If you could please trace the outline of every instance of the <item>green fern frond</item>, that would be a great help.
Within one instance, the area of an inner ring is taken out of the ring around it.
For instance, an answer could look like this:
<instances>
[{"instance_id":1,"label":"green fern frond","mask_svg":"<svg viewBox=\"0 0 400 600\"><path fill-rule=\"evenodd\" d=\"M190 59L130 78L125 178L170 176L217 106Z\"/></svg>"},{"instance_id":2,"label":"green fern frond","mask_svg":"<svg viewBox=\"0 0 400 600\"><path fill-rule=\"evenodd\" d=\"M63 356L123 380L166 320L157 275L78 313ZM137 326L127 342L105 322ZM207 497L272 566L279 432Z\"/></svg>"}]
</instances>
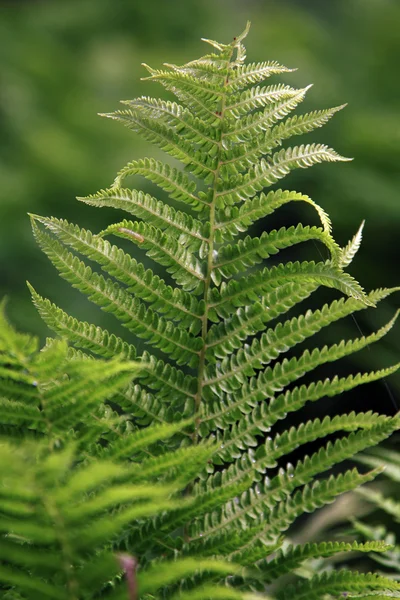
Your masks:
<instances>
[{"instance_id":1,"label":"green fern frond","mask_svg":"<svg viewBox=\"0 0 400 600\"><path fill-rule=\"evenodd\" d=\"M332 503L338 496L355 489L373 479L378 475L379 471L375 471L362 475L353 469L337 476L331 475L328 479L319 481L310 486L306 485L285 502L278 504L268 515L268 521L266 525L263 516L259 518L257 531L248 542L241 545L229 556L234 560L247 564L252 552L252 547L257 540L273 540L278 535L288 529L298 516L307 513L311 513L325 505ZM215 532L217 528L208 530L207 535ZM227 520L222 527L228 525Z\"/></svg>"},{"instance_id":2,"label":"green fern frond","mask_svg":"<svg viewBox=\"0 0 400 600\"><path fill-rule=\"evenodd\" d=\"M369 597L380 597L375 594L383 590L388 591L396 591L400 590L400 584L385 577L370 573L359 573L351 571L342 570L335 572L328 572L315 576L308 581L300 583L294 586L290 585L279 596L279 600L319 600L324 594L339 595L337 594L349 593L362 594L369 594Z\"/></svg>"},{"instance_id":3,"label":"green fern frond","mask_svg":"<svg viewBox=\"0 0 400 600\"><path fill-rule=\"evenodd\" d=\"M239 146L234 146L231 153L233 156L222 163L234 166L239 171L243 170L250 166L261 156L269 153L275 148L280 145L284 139L287 139L295 135L302 135L310 132L326 124L333 115L344 107L345 105L321 111L316 111L299 116L295 116L276 126L266 133L262 133L253 139L251 144L248 148L243 149Z\"/></svg>"},{"instance_id":4,"label":"green fern frond","mask_svg":"<svg viewBox=\"0 0 400 600\"><path fill-rule=\"evenodd\" d=\"M126 584L121 579L122 568L109 545L109 539L116 539L126 526L178 506L178 500L173 498L175 485L154 483L150 486L130 483L130 469L110 462L99 462L79 469L73 464L74 454L70 449L51 455L43 447L31 444L16 447L3 443L0 448L1 480L8 483L1 486L2 512L0 519L2 557L5 561L0 569L0 580L3 587L21 590L25 598L57 598L66 600L72 597L96 598L103 591L108 583L113 580L114 590L121 598L126 596ZM138 579L141 592L160 590L182 577L204 571L221 575L240 573L240 567L223 561L197 560L187 559L170 563L161 563L153 567L141 569ZM114 516L110 520L110 509Z\"/></svg>"},{"instance_id":5,"label":"green fern frond","mask_svg":"<svg viewBox=\"0 0 400 600\"><path fill-rule=\"evenodd\" d=\"M350 542L323 542L318 544L308 543L304 545L290 546L284 550L279 551L278 556L269 562L263 561L257 564L262 579L265 583L269 583L286 574L291 572L299 566L305 561L309 559L322 557L327 558L343 552L385 552L391 549L391 545L378 541L371 541L366 543Z\"/></svg>"},{"instance_id":6,"label":"green fern frond","mask_svg":"<svg viewBox=\"0 0 400 600\"><path fill-rule=\"evenodd\" d=\"M181 139L172 127L165 126L164 124L146 116L142 116L138 111L128 110L123 111L118 111L114 113L101 115L121 122L127 127L141 134L148 141L157 145L163 150L168 153L173 157L187 165L193 175L204 177L210 176L215 166L215 160L203 151L193 149L192 143Z\"/></svg>"},{"instance_id":7,"label":"green fern frond","mask_svg":"<svg viewBox=\"0 0 400 600\"><path fill-rule=\"evenodd\" d=\"M164 100L143 96L125 103L124 109L104 116L122 123L165 152L176 162L161 157L133 160L120 170L110 187L80 200L94 207L111 207L133 215L96 234L60 219L32 216L33 234L62 277L102 309L112 314L136 337L155 349L137 356L135 346L95 326L78 321L31 289L35 304L47 324L76 348L63 351L71 365L65 390L49 387L50 407L65 401L72 418L63 441L74 440L84 452L81 460L90 466L110 458L129 467L130 486L116 489L122 505L112 506L113 494L90 498L71 510L71 523L102 510L110 517L105 530L85 528L85 544L106 543L140 557L137 579L140 594L161 597L236 597L271 582L273 596L281 597L275 578L294 571L305 559L331 556L341 551L385 551L385 544L356 545L347 541L304 546L275 554L284 545L283 533L300 517L334 501L336 497L373 479L378 471L364 474L352 469L342 472L339 465L389 436L400 427L399 419L368 412L305 420L300 412L295 425L271 429L310 402L337 395L394 373L400 365L338 378L333 370L327 379L296 383L317 368L350 355L384 338L397 317L370 335L315 348L313 344L294 356L295 347L345 317L377 304L399 288L367 291L346 271L361 243L361 229L344 249L334 241L329 215L312 199L300 192L270 188L294 170L321 163L349 161L322 142L285 146L290 137L309 133L326 124L343 106L299 115L291 114L309 91L266 79L292 71L275 61L246 64L244 42L249 24L243 33L228 44L207 40L213 51L184 65L165 64L160 70L145 65L149 80L160 83L176 100ZM0 383L6 426L43 433L38 424L43 415L32 400L32 375L19 366L18 349L9 362L0 362L0 381L4 370L15 372ZM316 598L345 591L361 594L396 591L385 579L338 572L311 579L283 592L282 598ZM304 202L315 210L321 226L303 224L271 231L267 222L258 238L248 234L250 227L290 202ZM124 499L136 486L144 492L151 482L157 491L166 485L166 506L161 509L156 496L153 515L138 515L135 523L126 528ZM326 245L330 257L328 261L282 262L280 251L310 240ZM74 380L80 368L82 377L94 372L112 397L94 393L87 406L82 402L84 387ZM112 235L128 240L156 263L153 271L103 237ZM310 310L302 306L322 285L346 296ZM163 200L128 186L130 176L146 179L163 191ZM58 344L48 343L48 374L56 372ZM290 454L312 442L314 450L290 465ZM139 381L131 384L122 365L134 360ZM229 566L210 567L217 555L229 559ZM118 582L107 593L109 598L122 598ZM250 579L237 565L254 567ZM54 421L61 431L64 417L61 410ZM85 263L90 260L107 275L103 276ZM89 406L92 411L90 427L84 425ZM114 360L97 363L92 354ZM75 394L79 402L70 407L68 400ZM225 585L225 575L237 575Z\"/></svg>"},{"instance_id":8,"label":"green fern frond","mask_svg":"<svg viewBox=\"0 0 400 600\"><path fill-rule=\"evenodd\" d=\"M109 358L116 356L129 359L137 358L136 348L107 331L93 325L74 319L48 300L41 298L29 284L33 300L41 316L50 328L61 336L69 338L78 347L89 350L101 356ZM146 382L158 391L159 395L167 394L177 396L184 400L195 395L195 379L146 352L141 356L141 377L146 378Z\"/></svg>"},{"instance_id":9,"label":"green fern frond","mask_svg":"<svg viewBox=\"0 0 400 600\"><path fill-rule=\"evenodd\" d=\"M2 314L0 328L0 338L4 343L3 349L0 353L4 366L0 372L0 404L2 412L1 431L8 437L18 437L20 430L26 430L47 441L50 447L57 447L66 442L74 431L75 442L82 445L86 438L86 430L92 426L96 442L101 437L96 426L96 411L126 387L141 367L135 362L115 358L108 362L101 360L86 361L80 358L68 359L66 343L60 340L38 352L37 341L12 330ZM8 350L6 340L13 342ZM20 350L18 355L13 351L19 346Z\"/></svg>"}]
</instances>

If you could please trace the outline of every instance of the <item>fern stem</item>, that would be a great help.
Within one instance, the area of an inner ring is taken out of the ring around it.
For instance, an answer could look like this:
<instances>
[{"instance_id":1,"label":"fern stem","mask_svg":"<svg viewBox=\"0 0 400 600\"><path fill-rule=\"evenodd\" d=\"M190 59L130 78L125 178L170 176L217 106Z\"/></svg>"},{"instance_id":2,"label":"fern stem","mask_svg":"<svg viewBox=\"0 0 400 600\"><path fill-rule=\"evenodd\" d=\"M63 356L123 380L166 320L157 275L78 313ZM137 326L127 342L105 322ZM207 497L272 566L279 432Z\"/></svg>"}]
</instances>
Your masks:
<instances>
[{"instance_id":1,"label":"fern stem","mask_svg":"<svg viewBox=\"0 0 400 600\"><path fill-rule=\"evenodd\" d=\"M219 173L222 163L221 158L221 154L223 134L222 125L225 111L226 97L225 90L221 95L220 126L220 138L218 142L217 159L217 163L214 172L214 179L212 189L212 198L209 205L210 213L210 224L208 244L207 269L204 281L204 302L205 306L204 313L202 317L202 324L201 337L203 345L199 355L198 376L198 385L195 397L195 405L194 409L195 421L193 437L193 444L197 444L199 436L199 429L201 421L199 414L201 406L202 397L205 380L206 356L207 347L206 342L208 331L208 314L210 307L208 299L213 268L213 258L215 237L216 223L215 207L217 195L217 189ZM187 544L190 540L188 530L188 523L184 527L184 539ZM227 66L229 65L234 49L233 45L226 62ZM224 89L229 82L228 75L224 78ZM193 484L186 489L186 493L190 493Z\"/></svg>"},{"instance_id":2,"label":"fern stem","mask_svg":"<svg viewBox=\"0 0 400 600\"><path fill-rule=\"evenodd\" d=\"M211 285L211 279L213 268L216 221L216 200L218 195L217 190L220 169L222 165L221 155L223 135L224 136L222 125L225 113L226 99L226 93L225 89L230 80L228 74L224 80L223 86L224 90L221 94L220 121L220 138L218 142L217 158L217 162L214 174L214 179L212 189L212 198L209 206L210 210L210 217L209 221L210 225L208 245L207 268L204 283L204 302L205 306L201 334L203 345L200 353L198 371L198 386L195 398L195 416L198 415L201 407L202 396L205 378L206 356L207 347L206 342L208 331L208 319L209 305L208 298ZM199 435L200 417L196 416L193 443L197 444ZM227 68L231 60L235 46L232 45L231 50L226 62Z\"/></svg>"}]
</instances>

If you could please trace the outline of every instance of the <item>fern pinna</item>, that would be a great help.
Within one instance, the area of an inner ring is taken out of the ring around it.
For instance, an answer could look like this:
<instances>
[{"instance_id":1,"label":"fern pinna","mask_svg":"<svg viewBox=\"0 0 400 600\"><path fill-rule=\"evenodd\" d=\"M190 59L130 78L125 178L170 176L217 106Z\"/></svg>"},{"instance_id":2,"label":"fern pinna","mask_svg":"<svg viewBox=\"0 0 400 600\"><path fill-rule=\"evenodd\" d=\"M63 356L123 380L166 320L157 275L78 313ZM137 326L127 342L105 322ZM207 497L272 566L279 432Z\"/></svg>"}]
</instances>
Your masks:
<instances>
[{"instance_id":1,"label":"fern pinna","mask_svg":"<svg viewBox=\"0 0 400 600\"><path fill-rule=\"evenodd\" d=\"M215 50L182 66L167 64L164 71L147 67L150 81L160 82L179 102L143 97L125 103L127 108L105 116L122 123L184 165L184 169L150 158L129 162L118 174L112 187L80 200L95 207L113 207L139 220L122 219L96 235L62 219L31 216L35 238L63 277L104 310L114 314L131 333L145 341L149 348L139 357L131 344L95 326L77 320L32 290L34 302L48 326L82 350L108 358L117 355L142 363L139 384L126 390L120 409L129 412L136 427L194 417L194 425L169 441L169 447L196 445L200 449L211 436L216 445L206 471L187 488L195 497L194 508L183 507L127 534L125 546L140 559L145 555L214 557L220 555L244 566L256 564L262 585L296 568L303 560L330 552L325 546L287 547L279 554L283 534L300 515L311 512L373 478L377 471L364 473L353 469L328 475L332 467L389 436L399 425L398 419L370 413L348 414L308 421L279 433L269 433L276 423L309 402L336 395L394 372L398 365L378 371L301 383L301 378L318 367L345 357L383 338L396 318L366 337L302 351L288 358L285 354L326 327L355 312L377 304L395 290L382 288L367 294L346 270L361 243L361 229L343 249L333 239L330 221L324 210L306 195L272 187L294 169L347 160L324 144L303 144L287 148L281 144L290 137L309 132L325 124L341 107L287 117L303 100L308 88L297 89L285 84L263 85L265 79L291 71L277 62L245 63L244 39L249 28L227 45L205 39ZM282 592L281 598L319 598L328 593L381 590L385 587L379 577L343 572L319 577ZM263 232L260 237L242 236L253 224L291 201L309 203L317 212L321 226L300 225ZM329 254L328 260L268 264L268 258L309 239L324 244ZM298 316L286 317L288 312L315 292L320 285L341 291L345 297ZM125 238L166 271L165 280L107 239L109 235ZM303 460L275 470L296 448L334 434L337 438ZM129 176L143 176L169 195L170 204L126 185ZM93 270L81 257L100 266L105 275ZM346 549L334 544L331 552Z\"/></svg>"}]
</instances>

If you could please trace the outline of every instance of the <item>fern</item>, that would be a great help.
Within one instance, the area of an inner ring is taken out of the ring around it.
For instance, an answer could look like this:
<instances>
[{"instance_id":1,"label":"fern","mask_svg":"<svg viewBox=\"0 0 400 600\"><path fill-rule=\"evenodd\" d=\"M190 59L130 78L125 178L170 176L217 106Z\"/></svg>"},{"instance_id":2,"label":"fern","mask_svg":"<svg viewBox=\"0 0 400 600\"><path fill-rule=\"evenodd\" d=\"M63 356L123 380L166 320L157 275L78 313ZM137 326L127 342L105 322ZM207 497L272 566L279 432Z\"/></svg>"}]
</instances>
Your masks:
<instances>
[{"instance_id":1,"label":"fern","mask_svg":"<svg viewBox=\"0 0 400 600\"><path fill-rule=\"evenodd\" d=\"M379 471L330 470L392 434L399 426L398 417L351 413L305 423L267 436L271 428L289 413L301 410L306 403L342 393L364 383L389 375L398 365L374 372L302 383L301 378L322 365L341 359L381 339L393 325L396 317L376 332L354 340L288 353L330 325L356 312L378 304L396 289L377 290L367 294L346 270L360 245L361 231L342 249L334 240L329 216L311 198L297 192L270 188L295 169L348 160L324 144L309 143L280 148L283 141L323 126L341 107L286 118L301 102L309 88L299 89L283 84L264 85L270 76L291 71L278 63L246 64L243 42L249 27L230 44L207 41L215 50L183 66L167 65L161 71L146 66L151 81L160 83L177 101L142 97L125 103L126 109L104 115L123 124L180 162L184 170L151 158L132 161L121 170L110 187L80 200L90 205L126 211L114 223L96 235L64 220L31 215L35 238L63 278L102 309L113 314L132 335L145 341L146 351L138 357L134 345L87 323L80 322L31 289L34 302L48 326L75 346L72 363L88 354L139 362L138 383L119 392L113 400L121 413L131 414L135 433L103 446L95 439L91 454L125 462L133 453L155 444L154 454L142 462L143 473L160 473L157 463L168 465L176 458L208 454L206 468L197 464L180 476L187 486L185 504L126 529L118 543L145 565L149 557L160 560L149 572L169 574L169 560L183 561L179 587L173 575L163 580L164 594L235 596L261 580L263 560L270 564L271 580L296 568L304 560L345 550L385 550L385 545L369 547L312 546L277 555L285 531L300 517L334 501L336 497L374 478ZM377 576L346 571L321 575L277 592L277 598L318 598L348 592L366 596L399 590L397 584ZM292 200L312 205L322 225L299 225L242 237L252 225ZM250 573L232 580L233 587L216 590L222 579L217 573L192 577L193 557L201 563L219 556L250 569ZM310 240L325 245L330 257L325 262L279 262L279 251ZM348 297L295 315L287 314L322 286L332 288ZM148 269L106 237L123 238L146 253L158 272ZM164 201L127 186L127 178L141 176L159 187ZM320 449L293 465L284 463L296 448L321 439ZM142 594L154 594L156 585L142 585ZM333 443L324 439L333 433L338 439ZM199 582L205 584L203 592L195 591ZM86 261L96 264L103 273L94 270Z\"/></svg>"},{"instance_id":2,"label":"fern","mask_svg":"<svg viewBox=\"0 0 400 600\"><path fill-rule=\"evenodd\" d=\"M94 360L69 351L64 341L52 341L39 353L37 338L15 332L1 312L0 317L0 379L2 422L0 453L0 597L8 597L73 599L78 598L127 598L126 584L121 577L125 571L128 581L133 577L141 591L155 592L177 581L184 575L193 577L196 573L245 574L241 566L219 561L184 559L155 567L142 561L140 574L136 574L135 558L117 552L123 548L124 533L132 527L147 527L155 515L174 514L182 510L189 514L197 510L190 498L183 500L181 495L186 486L204 467L213 452L209 443L170 452L166 446L167 440L190 425L189 421L157 424L144 428L136 428L130 413L119 414L112 410L120 394L133 395L135 391L125 387L139 368L136 362ZM211 588L216 598L222 591L216 584Z\"/></svg>"},{"instance_id":3,"label":"fern","mask_svg":"<svg viewBox=\"0 0 400 600\"><path fill-rule=\"evenodd\" d=\"M57 453L49 453L44 444L26 443L21 447L5 444L0 447L1 478L4 483L0 489L2 501L0 519L1 536L0 551L2 562L0 569L0 581L10 589L20 590L24 598L53 599L98 598L99 594L110 599L127 598L126 584L120 576L125 572L136 579L142 594L154 593L184 577L203 572L220 575L241 573L240 566L220 561L184 559L179 562L142 566L139 574L134 573L135 561L128 556L116 554L115 549L122 531L133 524L151 519L154 514L175 509L182 501L176 497L179 479L166 483L143 483L135 477L135 469L105 461L99 461L85 467L73 468L74 452L67 448ZM218 597L219 587L214 586L213 594ZM202 589L196 592L202 597Z\"/></svg>"},{"instance_id":4,"label":"fern","mask_svg":"<svg viewBox=\"0 0 400 600\"><path fill-rule=\"evenodd\" d=\"M400 570L399 566L400 548L399 539L400 505L397 492L400 475L400 456L395 447L391 449L383 447L378 447L369 450L356 458L359 462L368 465L373 465L384 468L383 474L390 483L389 488L384 491L368 488L357 490L362 499L367 501L367 505L374 513L361 520L352 518L352 522L355 530L363 539L374 541L379 536L392 546L381 558L378 554L371 554L372 558L378 563L383 571L395 580L400 580ZM377 526L376 515L377 510L386 516L382 523Z\"/></svg>"}]
</instances>

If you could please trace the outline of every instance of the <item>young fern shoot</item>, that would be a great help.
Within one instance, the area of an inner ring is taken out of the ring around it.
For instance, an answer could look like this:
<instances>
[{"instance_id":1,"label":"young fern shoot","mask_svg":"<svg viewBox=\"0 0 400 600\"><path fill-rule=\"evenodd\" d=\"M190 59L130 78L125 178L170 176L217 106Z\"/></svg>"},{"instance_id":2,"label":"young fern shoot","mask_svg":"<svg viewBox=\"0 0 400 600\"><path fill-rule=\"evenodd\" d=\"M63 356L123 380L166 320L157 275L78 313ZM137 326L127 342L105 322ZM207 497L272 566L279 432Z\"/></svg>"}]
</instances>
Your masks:
<instances>
[{"instance_id":1,"label":"young fern shoot","mask_svg":"<svg viewBox=\"0 0 400 600\"><path fill-rule=\"evenodd\" d=\"M195 502L153 520L152 526L137 527L124 541L139 560L145 554L186 557L222 556L242 565L260 565L282 545L282 535L303 513L309 513L375 477L377 471L366 472L355 469L329 473L334 466L388 437L399 425L399 418L356 412L307 421L278 434L273 429L277 422L326 396L334 396L393 373L399 365L375 371L302 383L302 377L320 367L356 352L381 339L393 325L397 315L377 331L365 337L301 351L301 344L328 326L356 312L375 306L396 289L380 289L367 293L346 270L361 243L361 231L342 249L333 238L329 217L317 203L302 193L276 187L294 169L348 160L323 143L283 146L284 141L325 125L343 106L289 117L303 100L309 88L298 89L282 83L267 84L268 78L292 71L275 61L246 64L244 42L249 27L228 45L206 40L213 51L182 66L166 64L164 69L147 68L150 80L160 84L177 98L173 101L146 97L124 102L126 108L106 115L131 129L184 165L182 169L152 158L131 161L118 174L110 188L79 200L96 207L111 207L128 215L96 235L65 220L31 215L35 239L64 279L104 310L114 315L132 335L145 341L148 349L139 357L133 344L75 319L32 290L34 302L46 323L80 350L106 357L120 356L140 362L139 383L120 407L131 414L138 429L151 422L170 423L191 416L195 425L169 439L169 446L203 445L210 437L217 441L205 474L190 483ZM255 223L290 202L304 202L316 209L320 226L300 225L264 231L259 237L243 234ZM341 577L315 578L316 598L328 593L383 590L381 579L347 572ZM278 252L311 240L324 244L330 257L327 261L277 262ZM291 571L309 557L326 556L326 546L292 547L278 555L277 576ZM344 297L293 317L286 314L322 286L337 289ZM157 267L157 274L111 241L119 237L144 250ZM321 439L320 450L276 471L294 449ZM160 188L163 200L126 185L129 177L145 178ZM310 589L300 585L291 590L291 600L303 598ZM105 275L92 271L85 259L98 264ZM331 548L333 553L344 549L340 544ZM299 345L297 355L285 355ZM336 442L323 440L334 433ZM157 448L163 462L163 444ZM168 545L159 540L168 535Z\"/></svg>"}]
</instances>

